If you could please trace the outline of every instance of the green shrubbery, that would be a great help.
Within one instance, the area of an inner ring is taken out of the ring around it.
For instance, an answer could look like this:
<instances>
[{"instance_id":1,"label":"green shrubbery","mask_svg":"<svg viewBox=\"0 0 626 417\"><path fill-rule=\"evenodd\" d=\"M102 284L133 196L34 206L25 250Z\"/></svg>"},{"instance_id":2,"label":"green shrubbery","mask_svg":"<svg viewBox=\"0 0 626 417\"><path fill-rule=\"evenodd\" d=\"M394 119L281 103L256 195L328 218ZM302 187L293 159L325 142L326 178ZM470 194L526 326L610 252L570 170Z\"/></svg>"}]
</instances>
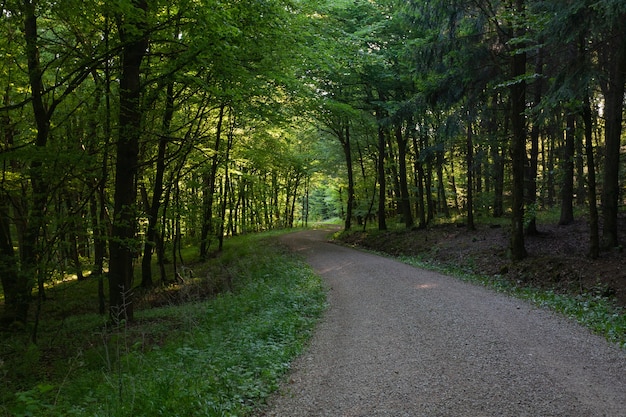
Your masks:
<instances>
[{"instance_id":1,"label":"green shrubbery","mask_svg":"<svg viewBox=\"0 0 626 417\"><path fill-rule=\"evenodd\" d=\"M230 241L226 253L211 262L221 263L218 269L228 269L232 282L233 291L223 293L209 300L192 302L136 312L136 322L115 327L102 323L94 328L92 319L86 321L82 337L74 331L74 337L83 338L84 344L72 339L65 345L73 351L53 367L60 369L12 395L0 415L35 416L247 416L277 387L291 360L301 351L325 305L325 295L320 281L306 265L259 236L249 236ZM36 359L31 358L31 366L46 366ZM80 321L74 320L76 328L80 328Z\"/></svg>"}]
</instances>

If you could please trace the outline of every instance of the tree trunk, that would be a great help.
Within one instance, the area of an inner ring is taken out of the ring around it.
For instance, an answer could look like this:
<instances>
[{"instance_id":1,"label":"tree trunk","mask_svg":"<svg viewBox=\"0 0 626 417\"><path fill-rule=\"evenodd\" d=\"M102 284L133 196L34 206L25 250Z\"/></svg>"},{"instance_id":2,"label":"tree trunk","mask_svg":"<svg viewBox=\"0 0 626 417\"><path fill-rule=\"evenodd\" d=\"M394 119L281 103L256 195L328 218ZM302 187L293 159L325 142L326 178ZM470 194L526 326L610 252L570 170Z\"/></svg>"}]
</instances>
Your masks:
<instances>
[{"instance_id":1,"label":"tree trunk","mask_svg":"<svg viewBox=\"0 0 626 417\"><path fill-rule=\"evenodd\" d=\"M493 144L491 147L491 157L493 161L493 178L494 192L493 209L492 214L494 218L500 218L504 213L504 159L499 144Z\"/></svg>"},{"instance_id":2,"label":"tree trunk","mask_svg":"<svg viewBox=\"0 0 626 417\"><path fill-rule=\"evenodd\" d=\"M551 129L547 143L548 147L547 151L546 166L547 164L546 174L547 178L546 183L547 192L546 205L551 208L554 206L555 202L556 195L555 184L555 162L556 136Z\"/></svg>"},{"instance_id":3,"label":"tree trunk","mask_svg":"<svg viewBox=\"0 0 626 417\"><path fill-rule=\"evenodd\" d=\"M563 148L562 160L563 168L563 180L561 188L561 211L559 225L568 225L574 222L573 203L574 179L574 157L575 145L574 141L575 131L575 114L568 114L566 119L565 145Z\"/></svg>"},{"instance_id":4,"label":"tree trunk","mask_svg":"<svg viewBox=\"0 0 626 417\"><path fill-rule=\"evenodd\" d=\"M118 16L118 30L122 46L121 56L119 136L116 146L114 205L114 214L110 242L109 284L110 300L110 317L116 323L133 319L133 307L131 293L133 282L133 259L137 252L136 235L137 218L136 207L136 180L139 158L139 139L141 135L141 63L148 47L148 39L146 34L145 21L147 9L147 0L133 0L133 7L137 10L127 16Z\"/></svg>"},{"instance_id":5,"label":"tree trunk","mask_svg":"<svg viewBox=\"0 0 626 417\"><path fill-rule=\"evenodd\" d=\"M156 165L156 169L153 190L152 200L147 209L148 224L146 230L142 263L142 275L141 286L144 288L149 288L153 286L152 269L151 265L152 261L152 255L156 244L158 217L161 206L163 191L163 180L165 172L165 159L171 123L174 113L174 99L173 90L174 86L173 82L169 82L166 89L166 94L165 111L163 116L161 137L159 138Z\"/></svg>"},{"instance_id":6,"label":"tree trunk","mask_svg":"<svg viewBox=\"0 0 626 417\"><path fill-rule=\"evenodd\" d=\"M210 172L206 176L204 181L203 198L203 214L200 244L200 259L203 260L207 258L210 244L210 240L213 234L213 227L212 223L213 211L213 203L215 191L215 187L221 143L222 128L224 116L225 104L222 104L219 109L218 122L217 121L215 143L213 151L214 153L211 159L211 165Z\"/></svg>"},{"instance_id":7,"label":"tree trunk","mask_svg":"<svg viewBox=\"0 0 626 417\"><path fill-rule=\"evenodd\" d=\"M527 235L539 235L536 223L535 209L537 205L537 184L540 130L538 120L533 120L532 127L530 134L531 145L530 152L528 159L527 172L525 177L526 185L526 207L533 207L533 211L526 224L525 230ZM542 96L542 82L541 77L538 77L534 84L533 107L537 108L541 102ZM540 49L537 54L535 66L535 74L543 75L543 49Z\"/></svg>"},{"instance_id":8,"label":"tree trunk","mask_svg":"<svg viewBox=\"0 0 626 417\"><path fill-rule=\"evenodd\" d=\"M605 103L605 163L602 200L603 216L604 221L602 233L602 245L605 249L619 246L618 233L619 186L619 166L624 97L626 77L626 35L622 26L615 32L607 46L607 57L606 61L608 80L604 89ZM623 22L626 18L624 14L619 21Z\"/></svg>"},{"instance_id":9,"label":"tree trunk","mask_svg":"<svg viewBox=\"0 0 626 417\"><path fill-rule=\"evenodd\" d=\"M10 232L10 227L8 205L4 196L0 200L0 281L2 285L4 296L4 310L0 319L0 326L5 327L15 322L24 322L27 314L30 297L24 298L28 291L19 287L27 281L20 279L17 259L15 255Z\"/></svg>"},{"instance_id":10,"label":"tree trunk","mask_svg":"<svg viewBox=\"0 0 626 417\"><path fill-rule=\"evenodd\" d=\"M475 230L473 204L474 206L473 195L474 162L474 150L472 124L471 118L468 119L467 126L467 131L466 142L467 150L466 154L467 176L467 224L468 230Z\"/></svg>"},{"instance_id":11,"label":"tree trunk","mask_svg":"<svg viewBox=\"0 0 626 417\"><path fill-rule=\"evenodd\" d=\"M379 190L378 209L378 230L382 231L387 230L386 219L386 181L385 158L385 132L383 127L380 123L381 116L379 111L377 111L377 119L379 120L378 133L378 161L377 165L378 173Z\"/></svg>"},{"instance_id":12,"label":"tree trunk","mask_svg":"<svg viewBox=\"0 0 626 417\"><path fill-rule=\"evenodd\" d=\"M43 288L42 274L39 270L39 264L43 252L39 246L41 233L45 225L45 220L47 201L47 185L43 171L43 163L38 155L30 164L30 177L32 189L32 200L28 220L25 226L24 237L20 247L22 269L19 278L26 281L17 286L20 302L27 303L20 307L19 312L22 317L16 317L20 321L25 321L27 314L34 279L36 276L40 288ZM43 69L41 68L38 45L38 32L36 10L36 0L24 0L23 6L24 20L24 34L28 67L28 74L31 91L32 106L35 119L36 131L35 145L39 150L39 156L44 153L40 150L46 147L50 130L50 115L44 103Z\"/></svg>"},{"instance_id":13,"label":"tree trunk","mask_svg":"<svg viewBox=\"0 0 626 417\"><path fill-rule=\"evenodd\" d=\"M585 147L588 171L587 178L588 189L589 211L590 240L589 257L596 260L599 257L600 247L598 210L597 205L596 179L592 129L593 129L592 115L590 102L588 93L586 94L584 100L582 114L584 125Z\"/></svg>"},{"instance_id":14,"label":"tree trunk","mask_svg":"<svg viewBox=\"0 0 626 417\"><path fill-rule=\"evenodd\" d=\"M520 50L514 52L511 62L511 71L512 78L517 80L510 86L511 102L512 142L511 147L513 180L512 189L512 221L510 249L512 260L520 260L525 258L527 254L524 242L524 170L526 159L526 127L525 123L526 85L524 79L518 79L526 73L526 54L523 50L523 45L519 45ZM515 0L515 14L521 16L525 13L524 0ZM524 36L523 29L516 33L517 36Z\"/></svg>"},{"instance_id":15,"label":"tree trunk","mask_svg":"<svg viewBox=\"0 0 626 417\"><path fill-rule=\"evenodd\" d=\"M437 165L436 170L438 183L437 190L438 200L440 212L442 212L446 218L450 218L450 210L447 201L447 197L445 189L445 185L443 172L444 158L444 151L437 151Z\"/></svg>"},{"instance_id":16,"label":"tree trunk","mask_svg":"<svg viewBox=\"0 0 626 417\"><path fill-rule=\"evenodd\" d=\"M342 138L340 137L346 161L346 165L348 184L345 223L344 230L346 231L350 230L354 206L356 201L355 198L354 177L351 150L350 130L348 125L346 122L345 129L345 133Z\"/></svg>"},{"instance_id":17,"label":"tree trunk","mask_svg":"<svg viewBox=\"0 0 626 417\"><path fill-rule=\"evenodd\" d=\"M403 135L401 122L396 128L395 133L396 139L398 146L399 177L400 195L400 206L405 225L405 228L410 229L414 226L414 222L411 209L408 185L408 178L406 162L406 157L408 141L408 138Z\"/></svg>"}]
</instances>

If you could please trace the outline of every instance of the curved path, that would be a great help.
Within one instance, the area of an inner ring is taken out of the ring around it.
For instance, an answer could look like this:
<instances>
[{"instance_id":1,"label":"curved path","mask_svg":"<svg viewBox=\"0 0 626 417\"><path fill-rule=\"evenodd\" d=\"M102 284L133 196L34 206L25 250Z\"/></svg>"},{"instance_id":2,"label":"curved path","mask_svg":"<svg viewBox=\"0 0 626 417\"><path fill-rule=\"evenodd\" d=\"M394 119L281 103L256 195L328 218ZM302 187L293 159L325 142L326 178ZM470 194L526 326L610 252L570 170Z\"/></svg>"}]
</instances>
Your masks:
<instances>
[{"instance_id":1,"label":"curved path","mask_svg":"<svg viewBox=\"0 0 626 417\"><path fill-rule=\"evenodd\" d=\"M331 244L325 241L328 230L301 232L284 236L284 242L301 254L328 285L330 305L307 350L294 364L289 379L261 415L288 417L311 416L412 416L612 416L626 416L626 353L571 321L518 300L440 274L419 269L382 257Z\"/></svg>"}]
</instances>

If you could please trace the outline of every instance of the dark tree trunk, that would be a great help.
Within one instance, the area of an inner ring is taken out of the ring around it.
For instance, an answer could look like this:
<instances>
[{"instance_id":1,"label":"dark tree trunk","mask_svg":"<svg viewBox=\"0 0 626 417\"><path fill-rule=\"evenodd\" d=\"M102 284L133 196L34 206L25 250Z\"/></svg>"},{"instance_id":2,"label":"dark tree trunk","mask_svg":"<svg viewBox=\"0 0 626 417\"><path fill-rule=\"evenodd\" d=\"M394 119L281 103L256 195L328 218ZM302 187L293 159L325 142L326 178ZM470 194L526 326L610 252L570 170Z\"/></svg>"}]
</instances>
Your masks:
<instances>
[{"instance_id":1,"label":"dark tree trunk","mask_svg":"<svg viewBox=\"0 0 626 417\"><path fill-rule=\"evenodd\" d=\"M473 195L474 167L474 154L473 133L471 120L468 120L467 125L467 131L466 142L467 150L466 154L467 174L467 224L468 230L475 230L473 204L474 206Z\"/></svg>"},{"instance_id":2,"label":"dark tree trunk","mask_svg":"<svg viewBox=\"0 0 626 417\"><path fill-rule=\"evenodd\" d=\"M531 145L530 152L528 159L527 172L525 177L526 185L526 207L531 207L536 208L537 204L537 184L540 130L538 120L532 122L532 128L530 134ZM538 77L534 84L533 105L536 108L542 100L542 84L541 77ZM526 223L526 234L531 236L539 233L536 223L535 209ZM538 50L535 66L535 74L543 74L543 49Z\"/></svg>"},{"instance_id":3,"label":"dark tree trunk","mask_svg":"<svg viewBox=\"0 0 626 417\"><path fill-rule=\"evenodd\" d=\"M30 299L30 294L28 290L23 290L19 286L25 284L26 280L20 278L19 273L19 263L15 253L12 239L10 226L11 222L10 217L10 195L2 193L0 196L0 282L2 286L4 297L4 310L0 315L0 327L8 326L14 322L24 322L26 318ZM0 129L3 141L1 150L5 146L10 149L14 144L14 129L8 113L0 115ZM10 102L8 92L4 99L4 105L8 105ZM21 298L25 295L29 296L26 298Z\"/></svg>"},{"instance_id":4,"label":"dark tree trunk","mask_svg":"<svg viewBox=\"0 0 626 417\"><path fill-rule=\"evenodd\" d=\"M28 289L20 288L27 280L20 279L17 259L14 252L10 231L10 227L8 207L4 196L0 200L0 278L4 295L4 310L0 319L0 325L4 327L14 322L24 322L27 314L30 297L24 298L25 293L30 295Z\"/></svg>"},{"instance_id":5,"label":"dark tree trunk","mask_svg":"<svg viewBox=\"0 0 626 417\"><path fill-rule=\"evenodd\" d=\"M577 206L582 207L585 205L586 199L586 191L585 170L584 157L585 153L584 148L584 136L580 134L581 130L578 126L576 129L575 142L575 161L576 195L575 201Z\"/></svg>"},{"instance_id":6,"label":"dark tree trunk","mask_svg":"<svg viewBox=\"0 0 626 417\"><path fill-rule=\"evenodd\" d=\"M20 321L25 321L27 314L34 279L36 276L40 288L43 288L42 275L38 265L42 254L41 248L39 246L41 233L44 228L47 202L47 184L44 178L43 163L38 156L30 165L30 175L32 190L32 200L28 220L25 226L24 237L20 247L22 270L19 278L26 281L17 285L20 303L26 303L20 306L19 313L21 317L16 318ZM31 90L32 106L37 131L34 145L40 150L46 147L50 130L50 115L44 103L43 96L44 92L43 73L40 63L38 44L38 34L36 10L36 2L32 0L24 0L24 34L28 67L28 74Z\"/></svg>"},{"instance_id":7,"label":"dark tree trunk","mask_svg":"<svg viewBox=\"0 0 626 417\"><path fill-rule=\"evenodd\" d=\"M229 165L230 153L233 146L234 135L233 130L235 125L233 120L231 120L230 128L228 134L227 148L225 158L226 162L225 164L224 181L221 206L220 211L220 219L221 219L218 232L218 251L222 251L225 232L225 221L227 205L229 197L231 186L230 182ZM242 190L241 195L245 194L245 190ZM233 225L232 218L229 224ZM232 215L232 206L230 211ZM242 221L246 221L243 218ZM234 230L232 234L234 235Z\"/></svg>"},{"instance_id":8,"label":"dark tree trunk","mask_svg":"<svg viewBox=\"0 0 626 417\"><path fill-rule=\"evenodd\" d=\"M137 220L136 205L136 180L139 158L139 141L141 134L141 64L148 47L145 23L147 8L147 0L133 0L133 7L137 10L127 16L118 16L118 27L120 39L123 46L121 56L119 133L116 151L114 203L114 212L111 236L109 243L110 251L109 273L110 315L114 322L133 319L133 307L131 293L133 282L133 258L137 254L136 231Z\"/></svg>"},{"instance_id":9,"label":"dark tree trunk","mask_svg":"<svg viewBox=\"0 0 626 417\"><path fill-rule=\"evenodd\" d=\"M619 169L623 108L626 77L626 34L623 26L614 31L614 35L607 45L605 64L607 68L608 81L604 89L605 103L605 163L602 200L603 216L602 245L605 249L619 246L618 231L618 216L620 187L619 182ZM626 21L626 15L623 15L619 21Z\"/></svg>"},{"instance_id":10,"label":"dark tree trunk","mask_svg":"<svg viewBox=\"0 0 626 417\"><path fill-rule=\"evenodd\" d=\"M153 252L156 245L158 217L161 206L163 191L163 182L165 171L165 159L171 122L174 114L174 106L173 81L167 84L166 94L165 111L163 116L161 137L159 138L152 201L147 207L147 212L148 224L146 230L142 263L142 275L141 286L144 288L149 288L153 286L152 269L151 265Z\"/></svg>"},{"instance_id":11,"label":"dark tree trunk","mask_svg":"<svg viewBox=\"0 0 626 417\"><path fill-rule=\"evenodd\" d=\"M411 208L409 191L408 186L408 178L406 162L408 139L402 132L402 126L400 123L395 130L396 141L398 145L398 158L400 198L400 206L406 229L411 229L414 224Z\"/></svg>"},{"instance_id":12,"label":"dark tree trunk","mask_svg":"<svg viewBox=\"0 0 626 417\"><path fill-rule=\"evenodd\" d=\"M351 223L355 201L354 176L351 150L350 129L347 123L344 128L344 134L339 138L342 144L344 154L346 161L346 165L348 184L345 223L344 229L347 231L351 229Z\"/></svg>"},{"instance_id":13,"label":"dark tree trunk","mask_svg":"<svg viewBox=\"0 0 626 417\"><path fill-rule=\"evenodd\" d=\"M211 159L211 166L210 171L206 176L204 181L203 196L203 215L201 231L200 248L200 259L205 260L207 257L210 244L210 240L213 234L213 204L217 172L219 163L219 155L221 144L222 127L224 116L225 104L221 104L219 111L218 120L216 128L216 137L213 151L214 153Z\"/></svg>"},{"instance_id":14,"label":"dark tree trunk","mask_svg":"<svg viewBox=\"0 0 626 417\"><path fill-rule=\"evenodd\" d=\"M377 165L378 173L379 190L378 209L378 230L387 230L386 219L386 181L385 158L385 132L383 126L380 125L381 114L378 114L379 123L378 130L378 161Z\"/></svg>"},{"instance_id":15,"label":"dark tree trunk","mask_svg":"<svg viewBox=\"0 0 626 417\"><path fill-rule=\"evenodd\" d=\"M424 171L422 162L420 157L421 151L417 140L417 136L413 136L413 144L415 155L414 166L416 186L416 198L417 204L416 212L419 219L419 223L418 227L423 230L426 226L426 216L424 196Z\"/></svg>"},{"instance_id":16,"label":"dark tree trunk","mask_svg":"<svg viewBox=\"0 0 626 417\"><path fill-rule=\"evenodd\" d=\"M520 50L514 52L511 62L511 77L518 80L510 86L511 102L512 141L511 148L513 181L512 188L512 221L510 249L512 260L522 260L528 255L524 243L524 171L526 160L526 127L525 123L526 83L520 78L526 73L526 54L523 50L523 45L519 45ZM515 0L515 14L522 15L525 11L524 0ZM524 36L523 30L516 34L516 36Z\"/></svg>"},{"instance_id":17,"label":"dark tree trunk","mask_svg":"<svg viewBox=\"0 0 626 417\"><path fill-rule=\"evenodd\" d=\"M433 180L432 177L433 170L432 157L428 156L426 164L425 177L425 187L427 212L426 219L426 224L430 224L433 220L435 216L435 204L433 200L432 185Z\"/></svg>"},{"instance_id":18,"label":"dark tree trunk","mask_svg":"<svg viewBox=\"0 0 626 417\"><path fill-rule=\"evenodd\" d=\"M566 118L566 124L565 143L561 160L563 165L563 180L561 188L561 211L559 225L568 225L574 222L573 203L574 178L575 124L575 114L568 114Z\"/></svg>"},{"instance_id":19,"label":"dark tree trunk","mask_svg":"<svg viewBox=\"0 0 626 417\"><path fill-rule=\"evenodd\" d=\"M492 213L493 217L498 218L504 214L504 159L499 145L495 144L491 146L491 155L493 162L493 180L494 192L493 211Z\"/></svg>"},{"instance_id":20,"label":"dark tree trunk","mask_svg":"<svg viewBox=\"0 0 626 417\"><path fill-rule=\"evenodd\" d=\"M549 136L546 162L547 166L546 173L547 179L546 183L547 192L546 205L549 207L553 207L555 203L556 196L555 183L555 159L556 139L556 135L551 130Z\"/></svg>"},{"instance_id":21,"label":"dark tree trunk","mask_svg":"<svg viewBox=\"0 0 626 417\"><path fill-rule=\"evenodd\" d=\"M590 239L590 245L589 254L590 258L595 259L599 258L600 247L598 209L597 204L596 179L592 129L593 129L592 115L590 102L588 94L586 94L584 100L582 114L584 125L585 149L587 161L588 173L587 181L588 187L589 213Z\"/></svg>"},{"instance_id":22,"label":"dark tree trunk","mask_svg":"<svg viewBox=\"0 0 626 417\"><path fill-rule=\"evenodd\" d=\"M439 211L443 213L446 218L450 218L450 210L447 201L447 197L445 189L445 184L443 172L444 158L444 151L437 151L437 155L436 170L438 183L437 186L437 191L439 207Z\"/></svg>"},{"instance_id":23,"label":"dark tree trunk","mask_svg":"<svg viewBox=\"0 0 626 417\"><path fill-rule=\"evenodd\" d=\"M392 133L390 130L387 139L387 146L386 150L387 154L387 159L393 162L388 165L386 170L389 178L391 179L393 187L393 193L391 201L393 202L393 210L396 215L401 211L400 206L400 200L401 196L397 162L395 155L393 143L392 138Z\"/></svg>"}]
</instances>

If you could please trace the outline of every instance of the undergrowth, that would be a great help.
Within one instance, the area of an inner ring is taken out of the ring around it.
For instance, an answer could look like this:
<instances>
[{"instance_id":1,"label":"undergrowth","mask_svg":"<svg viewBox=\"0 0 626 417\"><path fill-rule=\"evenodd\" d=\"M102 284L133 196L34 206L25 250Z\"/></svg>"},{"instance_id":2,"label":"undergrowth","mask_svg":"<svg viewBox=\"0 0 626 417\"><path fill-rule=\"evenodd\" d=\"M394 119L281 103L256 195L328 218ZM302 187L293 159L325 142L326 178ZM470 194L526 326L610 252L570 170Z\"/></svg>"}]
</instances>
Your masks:
<instances>
[{"instance_id":1,"label":"undergrowth","mask_svg":"<svg viewBox=\"0 0 626 417\"><path fill-rule=\"evenodd\" d=\"M29 354L13 356L12 361L25 360L24 374L30 366L39 378L25 386L9 380L8 363L0 363L0 377L4 376L0 415L11 416L247 416L259 407L272 391L276 390L292 359L301 351L325 305L325 294L321 282L306 265L261 236L246 236L229 242L224 254L211 261L220 263L219 269L227 269L232 278L232 291L223 293L211 299L137 311L135 322L112 327L97 316L68 320L64 325L65 341L59 341L58 348L70 350L59 363L49 364L42 363L42 347L31 345ZM47 367L48 372L38 372Z\"/></svg>"}]
</instances>

